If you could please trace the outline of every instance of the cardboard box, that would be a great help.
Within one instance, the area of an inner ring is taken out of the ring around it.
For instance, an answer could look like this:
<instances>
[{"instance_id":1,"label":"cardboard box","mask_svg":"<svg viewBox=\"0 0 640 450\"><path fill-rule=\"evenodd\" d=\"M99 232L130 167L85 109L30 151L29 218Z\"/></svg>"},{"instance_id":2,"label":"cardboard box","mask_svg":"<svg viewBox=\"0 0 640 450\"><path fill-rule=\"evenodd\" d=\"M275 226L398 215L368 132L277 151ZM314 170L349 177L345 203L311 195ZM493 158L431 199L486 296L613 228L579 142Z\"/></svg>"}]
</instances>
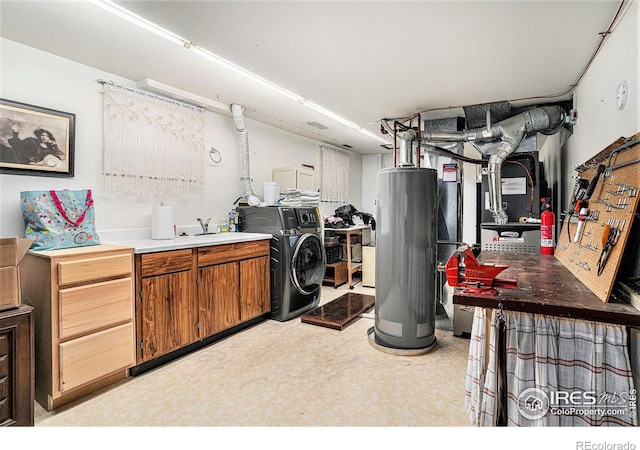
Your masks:
<instances>
[{"instance_id":1,"label":"cardboard box","mask_svg":"<svg viewBox=\"0 0 640 450\"><path fill-rule=\"evenodd\" d=\"M15 238L4 238L0 239L0 311L12 308L17 307L21 304L21 297L18 265L29 249L33 241L30 239L21 239Z\"/></svg>"}]
</instances>

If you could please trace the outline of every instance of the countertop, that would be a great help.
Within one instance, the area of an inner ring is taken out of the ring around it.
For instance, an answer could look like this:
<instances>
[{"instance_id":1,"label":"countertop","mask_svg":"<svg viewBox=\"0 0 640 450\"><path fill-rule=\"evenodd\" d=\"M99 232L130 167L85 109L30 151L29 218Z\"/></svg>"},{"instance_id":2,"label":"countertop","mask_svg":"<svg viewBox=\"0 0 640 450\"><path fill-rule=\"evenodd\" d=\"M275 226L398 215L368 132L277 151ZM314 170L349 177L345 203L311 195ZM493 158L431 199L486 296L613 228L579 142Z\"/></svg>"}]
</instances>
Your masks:
<instances>
[{"instance_id":1,"label":"countertop","mask_svg":"<svg viewBox=\"0 0 640 450\"><path fill-rule=\"evenodd\" d=\"M143 237L138 237L110 239L101 238L101 243L135 248L134 253L138 254L182 249L235 243L267 239L271 239L272 235L263 233L229 232L215 234L180 236L173 239L159 240Z\"/></svg>"}]
</instances>

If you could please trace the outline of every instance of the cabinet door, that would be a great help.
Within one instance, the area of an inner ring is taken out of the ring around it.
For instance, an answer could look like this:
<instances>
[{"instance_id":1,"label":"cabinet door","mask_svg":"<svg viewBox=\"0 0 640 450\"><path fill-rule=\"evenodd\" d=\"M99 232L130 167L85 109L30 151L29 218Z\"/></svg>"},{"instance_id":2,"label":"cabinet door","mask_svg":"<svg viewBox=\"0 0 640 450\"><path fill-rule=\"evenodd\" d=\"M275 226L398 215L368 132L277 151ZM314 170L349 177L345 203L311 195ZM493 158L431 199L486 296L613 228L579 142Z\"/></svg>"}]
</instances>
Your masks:
<instances>
[{"instance_id":1,"label":"cabinet door","mask_svg":"<svg viewBox=\"0 0 640 450\"><path fill-rule=\"evenodd\" d=\"M197 332L196 325L197 321L194 291L194 278L191 271L184 271L175 273L146 278L142 278L142 298L141 302L142 322L142 331L141 335L142 345L142 360L146 361L177 349L193 342L197 339Z\"/></svg>"},{"instance_id":2,"label":"cabinet door","mask_svg":"<svg viewBox=\"0 0 640 450\"><path fill-rule=\"evenodd\" d=\"M24 305L15 309L0 312L0 427L9 425L24 426L34 426L34 355L33 351L34 335L33 308ZM6 448L13 447L7 444Z\"/></svg>"},{"instance_id":3,"label":"cabinet door","mask_svg":"<svg viewBox=\"0 0 640 450\"><path fill-rule=\"evenodd\" d=\"M243 261L240 264L240 288L241 320L245 321L261 315L270 311L269 257L261 257Z\"/></svg>"},{"instance_id":4,"label":"cabinet door","mask_svg":"<svg viewBox=\"0 0 640 450\"><path fill-rule=\"evenodd\" d=\"M240 323L239 284L239 262L233 262L205 267L199 270L199 285L198 289L200 333L201 338L209 336Z\"/></svg>"}]
</instances>

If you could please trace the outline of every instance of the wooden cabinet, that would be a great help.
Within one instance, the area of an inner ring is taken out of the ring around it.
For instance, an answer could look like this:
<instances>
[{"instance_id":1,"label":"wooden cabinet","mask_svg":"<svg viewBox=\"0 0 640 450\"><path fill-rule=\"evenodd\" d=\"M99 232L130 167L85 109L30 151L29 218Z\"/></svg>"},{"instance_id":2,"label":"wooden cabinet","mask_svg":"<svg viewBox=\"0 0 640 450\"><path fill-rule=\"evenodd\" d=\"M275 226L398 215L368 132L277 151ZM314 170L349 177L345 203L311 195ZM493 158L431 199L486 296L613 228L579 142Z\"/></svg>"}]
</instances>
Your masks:
<instances>
[{"instance_id":1,"label":"wooden cabinet","mask_svg":"<svg viewBox=\"0 0 640 450\"><path fill-rule=\"evenodd\" d=\"M284 168L276 168L272 169L272 180L280 185L281 191L288 189L294 189L314 191L314 169L307 167L288 167Z\"/></svg>"},{"instance_id":2,"label":"wooden cabinet","mask_svg":"<svg viewBox=\"0 0 640 450\"><path fill-rule=\"evenodd\" d=\"M201 338L232 327L270 311L269 258L269 241L265 240L200 248L198 250L198 259L199 273L198 294L200 309L200 322Z\"/></svg>"},{"instance_id":3,"label":"wooden cabinet","mask_svg":"<svg viewBox=\"0 0 640 450\"><path fill-rule=\"evenodd\" d=\"M240 304L241 320L246 321L269 312L271 308L270 302L269 281L270 272L269 257L263 256L240 262ZM262 253L266 252L268 254L268 242L262 249Z\"/></svg>"},{"instance_id":4,"label":"wooden cabinet","mask_svg":"<svg viewBox=\"0 0 640 450\"><path fill-rule=\"evenodd\" d=\"M254 241L136 255L136 290L138 294L136 314L138 349L138 364L142 364L241 324L270 311L269 240Z\"/></svg>"},{"instance_id":5,"label":"wooden cabinet","mask_svg":"<svg viewBox=\"0 0 640 450\"><path fill-rule=\"evenodd\" d=\"M327 264L324 278L323 282L332 285L336 288L341 285L347 282L347 263L343 261L340 261L336 263Z\"/></svg>"},{"instance_id":6,"label":"wooden cabinet","mask_svg":"<svg viewBox=\"0 0 640 450\"><path fill-rule=\"evenodd\" d=\"M138 300L136 309L138 344L137 362L141 363L165 354L189 344L197 339L197 305L195 297L195 271L193 267L193 250L186 249L164 252L136 255L138 272L137 283Z\"/></svg>"},{"instance_id":7,"label":"wooden cabinet","mask_svg":"<svg viewBox=\"0 0 640 450\"><path fill-rule=\"evenodd\" d=\"M225 263L199 269L199 309L201 322L200 327L203 336L211 335L236 325L240 323L240 309L238 300L239 290L239 269L237 263Z\"/></svg>"},{"instance_id":8,"label":"wooden cabinet","mask_svg":"<svg viewBox=\"0 0 640 450\"><path fill-rule=\"evenodd\" d=\"M22 305L16 308L0 312L0 426L34 426L34 329L33 310L31 306Z\"/></svg>"},{"instance_id":9,"label":"wooden cabinet","mask_svg":"<svg viewBox=\"0 0 640 450\"><path fill-rule=\"evenodd\" d=\"M128 376L128 369L135 364L133 249L109 245L98 245L60 250L29 252L21 264L21 283L23 303L35 306L35 329L36 399L45 409L50 410Z\"/></svg>"},{"instance_id":10,"label":"wooden cabinet","mask_svg":"<svg viewBox=\"0 0 640 450\"><path fill-rule=\"evenodd\" d=\"M369 225L358 225L347 228L337 229L326 229L336 235L345 235L345 248L342 253L346 260L347 266L347 279L350 289L354 288L353 274L362 271L362 244L370 241L370 230Z\"/></svg>"}]
</instances>

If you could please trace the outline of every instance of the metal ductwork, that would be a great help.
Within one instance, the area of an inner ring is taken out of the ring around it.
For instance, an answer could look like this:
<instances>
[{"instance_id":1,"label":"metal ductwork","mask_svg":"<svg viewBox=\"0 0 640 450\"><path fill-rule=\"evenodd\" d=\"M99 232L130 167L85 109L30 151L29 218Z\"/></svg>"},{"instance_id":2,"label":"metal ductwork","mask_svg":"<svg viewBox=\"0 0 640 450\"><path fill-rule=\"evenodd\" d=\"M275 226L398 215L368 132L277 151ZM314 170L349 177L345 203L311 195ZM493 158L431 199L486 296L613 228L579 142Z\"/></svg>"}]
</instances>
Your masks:
<instances>
[{"instance_id":1,"label":"metal ductwork","mask_svg":"<svg viewBox=\"0 0 640 450\"><path fill-rule=\"evenodd\" d=\"M524 138L528 135L539 132L554 133L565 123L565 112L560 106L547 106L528 110L486 127L453 132L425 130L420 137L421 143L446 142L488 142L502 140L496 152L489 157L488 167L489 179L489 196L490 208L496 224L506 224L508 220L507 215L502 206L501 173L502 164L507 157L516 150Z\"/></svg>"}]
</instances>

